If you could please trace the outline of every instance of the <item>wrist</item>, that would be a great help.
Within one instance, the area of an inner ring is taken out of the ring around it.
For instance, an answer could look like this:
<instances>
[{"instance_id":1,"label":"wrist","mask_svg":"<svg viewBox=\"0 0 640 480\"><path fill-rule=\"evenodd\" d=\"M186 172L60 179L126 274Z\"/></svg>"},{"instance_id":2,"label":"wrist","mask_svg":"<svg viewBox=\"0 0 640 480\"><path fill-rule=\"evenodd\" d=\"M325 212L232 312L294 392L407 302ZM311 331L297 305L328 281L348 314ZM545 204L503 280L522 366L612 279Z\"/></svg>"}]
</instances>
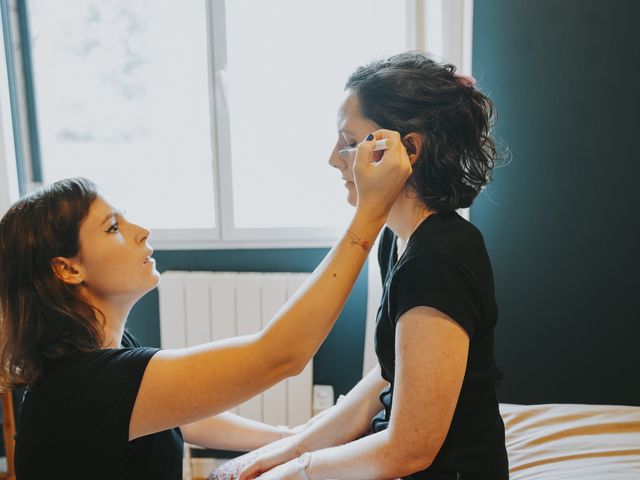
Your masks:
<instances>
[{"instance_id":1,"label":"wrist","mask_svg":"<svg viewBox=\"0 0 640 480\"><path fill-rule=\"evenodd\" d=\"M354 247L363 251L368 254L375 243L381 230L384 225L384 221L381 219L373 220L372 217L360 216L356 215L344 234L344 240Z\"/></svg>"},{"instance_id":2,"label":"wrist","mask_svg":"<svg viewBox=\"0 0 640 480\"><path fill-rule=\"evenodd\" d=\"M349 231L363 239L371 242L369 243L374 243L379 233L384 226L386 221L387 216L374 216L361 211L357 211L348 227Z\"/></svg>"},{"instance_id":3,"label":"wrist","mask_svg":"<svg viewBox=\"0 0 640 480\"><path fill-rule=\"evenodd\" d=\"M280 440L293 436L296 432L287 426L282 425L278 425L276 428L278 437L277 440Z\"/></svg>"},{"instance_id":4,"label":"wrist","mask_svg":"<svg viewBox=\"0 0 640 480\"><path fill-rule=\"evenodd\" d=\"M361 221L375 227L376 225L379 231L385 223L388 217L389 211L380 212L380 210L376 210L366 206L358 205L355 211L353 222Z\"/></svg>"},{"instance_id":5,"label":"wrist","mask_svg":"<svg viewBox=\"0 0 640 480\"><path fill-rule=\"evenodd\" d=\"M369 253L375 242L363 238L358 235L351 230L347 230L346 236L350 244L354 246L360 247L364 252Z\"/></svg>"}]
</instances>

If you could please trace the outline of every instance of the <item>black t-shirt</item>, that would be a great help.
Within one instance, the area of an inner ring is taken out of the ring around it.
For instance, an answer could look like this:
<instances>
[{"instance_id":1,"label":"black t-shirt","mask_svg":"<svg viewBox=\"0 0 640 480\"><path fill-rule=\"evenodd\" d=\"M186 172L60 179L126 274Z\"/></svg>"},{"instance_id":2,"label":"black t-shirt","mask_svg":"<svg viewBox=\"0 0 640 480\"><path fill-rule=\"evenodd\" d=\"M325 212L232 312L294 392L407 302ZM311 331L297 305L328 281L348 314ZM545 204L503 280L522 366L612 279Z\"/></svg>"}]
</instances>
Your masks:
<instances>
[{"instance_id":1,"label":"black t-shirt","mask_svg":"<svg viewBox=\"0 0 640 480\"><path fill-rule=\"evenodd\" d=\"M130 417L145 369L150 359L159 349L142 347L134 337L125 332L121 349L105 349L87 353L75 353L48 363L43 374L34 387L26 391L20 411L16 437L15 464L18 480L47 479L165 479L178 480L182 478L183 439L179 427L128 441Z\"/></svg>"},{"instance_id":2,"label":"black t-shirt","mask_svg":"<svg viewBox=\"0 0 640 480\"><path fill-rule=\"evenodd\" d=\"M372 420L373 431L387 429L393 402L396 326L400 316L417 305L432 307L446 314L463 327L470 339L467 366L459 398L449 431L441 449L430 467L409 477L413 479L488 479L497 480L508 479L508 467L504 435L504 426L500 415L495 391L503 376L496 364L494 352L494 329L497 319L497 313L492 270L481 233L470 223L455 213L433 214L420 224L409 240L405 252L398 261L395 235L388 227L382 234L379 250L379 261L384 287L381 305L378 311L375 338L375 347L384 379L391 384L381 392L380 398L386 408Z\"/></svg>"}]
</instances>

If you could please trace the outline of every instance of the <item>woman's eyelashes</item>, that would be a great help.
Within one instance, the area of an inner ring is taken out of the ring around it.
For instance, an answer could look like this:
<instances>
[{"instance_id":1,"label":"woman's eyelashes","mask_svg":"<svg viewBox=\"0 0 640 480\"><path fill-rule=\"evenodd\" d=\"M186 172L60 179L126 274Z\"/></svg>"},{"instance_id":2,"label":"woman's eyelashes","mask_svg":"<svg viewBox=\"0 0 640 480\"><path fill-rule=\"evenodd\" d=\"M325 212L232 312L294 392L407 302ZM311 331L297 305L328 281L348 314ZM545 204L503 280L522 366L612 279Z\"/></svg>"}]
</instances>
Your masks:
<instances>
[{"instance_id":1,"label":"woman's eyelashes","mask_svg":"<svg viewBox=\"0 0 640 480\"><path fill-rule=\"evenodd\" d=\"M126 213L126 209L124 212L113 214L114 221L111 225L105 232L108 233L118 233L120 230L119 220L123 220Z\"/></svg>"},{"instance_id":2,"label":"woman's eyelashes","mask_svg":"<svg viewBox=\"0 0 640 480\"><path fill-rule=\"evenodd\" d=\"M119 231L119 223L116 221L110 226L108 230L106 230L106 233L118 233Z\"/></svg>"},{"instance_id":3,"label":"woman's eyelashes","mask_svg":"<svg viewBox=\"0 0 640 480\"><path fill-rule=\"evenodd\" d=\"M341 142L338 147L338 150L349 150L355 148L357 148L357 142Z\"/></svg>"},{"instance_id":4,"label":"woman's eyelashes","mask_svg":"<svg viewBox=\"0 0 640 480\"><path fill-rule=\"evenodd\" d=\"M356 148L358 143L355 140L345 139L345 147L343 148Z\"/></svg>"}]
</instances>

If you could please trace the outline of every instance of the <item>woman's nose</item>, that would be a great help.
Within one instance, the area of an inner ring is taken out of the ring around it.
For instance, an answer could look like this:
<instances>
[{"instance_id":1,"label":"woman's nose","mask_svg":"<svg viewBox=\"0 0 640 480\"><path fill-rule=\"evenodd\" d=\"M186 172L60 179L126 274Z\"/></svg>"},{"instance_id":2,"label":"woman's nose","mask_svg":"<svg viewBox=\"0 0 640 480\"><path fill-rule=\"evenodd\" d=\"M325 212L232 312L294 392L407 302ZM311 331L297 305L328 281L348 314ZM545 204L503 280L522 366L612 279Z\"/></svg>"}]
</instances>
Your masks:
<instances>
[{"instance_id":1,"label":"woman's nose","mask_svg":"<svg viewBox=\"0 0 640 480\"><path fill-rule=\"evenodd\" d=\"M141 243L147 240L150 234L150 230L145 227L137 225L135 226L138 230L136 237L138 243Z\"/></svg>"},{"instance_id":2,"label":"woman's nose","mask_svg":"<svg viewBox=\"0 0 640 480\"><path fill-rule=\"evenodd\" d=\"M331 154L329 158L329 165L340 170L342 170L346 167L346 163L343 158L339 155L337 149L334 149Z\"/></svg>"}]
</instances>

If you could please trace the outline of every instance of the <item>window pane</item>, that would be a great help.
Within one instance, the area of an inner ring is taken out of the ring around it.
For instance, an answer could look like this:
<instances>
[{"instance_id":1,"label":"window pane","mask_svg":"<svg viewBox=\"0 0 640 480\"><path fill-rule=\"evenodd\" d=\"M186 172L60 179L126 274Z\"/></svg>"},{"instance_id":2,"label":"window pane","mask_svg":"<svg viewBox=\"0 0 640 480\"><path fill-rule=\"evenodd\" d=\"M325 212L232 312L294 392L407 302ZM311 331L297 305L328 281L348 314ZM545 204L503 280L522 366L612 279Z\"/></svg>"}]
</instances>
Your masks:
<instances>
[{"instance_id":1,"label":"window pane","mask_svg":"<svg viewBox=\"0 0 640 480\"><path fill-rule=\"evenodd\" d=\"M395 0L324 0L320 2L281 0L262 2L251 0L228 0L226 4L228 65L227 76L230 116L235 222L235 227L332 227L343 224L350 215L350 208L346 202L346 191L339 172L327 164L337 136L336 115L347 77L356 67L371 60L406 50L407 26L405 1Z\"/></svg>"},{"instance_id":2,"label":"window pane","mask_svg":"<svg viewBox=\"0 0 640 480\"><path fill-rule=\"evenodd\" d=\"M165 0L67 0L63 2L32 0L29 2L35 87L44 179L48 183L64 177L85 176L97 182L109 200L120 208L127 209L129 217L153 228L209 228L214 226L214 201L205 1L176 2Z\"/></svg>"},{"instance_id":3,"label":"window pane","mask_svg":"<svg viewBox=\"0 0 640 480\"><path fill-rule=\"evenodd\" d=\"M13 123L10 100L10 91L8 79L7 52L5 49L11 49L10 45L5 45L4 40L4 36L3 25L0 25L0 73L0 217L4 214L11 204L17 200L19 196L18 176L17 171L15 143L13 128Z\"/></svg>"}]
</instances>

